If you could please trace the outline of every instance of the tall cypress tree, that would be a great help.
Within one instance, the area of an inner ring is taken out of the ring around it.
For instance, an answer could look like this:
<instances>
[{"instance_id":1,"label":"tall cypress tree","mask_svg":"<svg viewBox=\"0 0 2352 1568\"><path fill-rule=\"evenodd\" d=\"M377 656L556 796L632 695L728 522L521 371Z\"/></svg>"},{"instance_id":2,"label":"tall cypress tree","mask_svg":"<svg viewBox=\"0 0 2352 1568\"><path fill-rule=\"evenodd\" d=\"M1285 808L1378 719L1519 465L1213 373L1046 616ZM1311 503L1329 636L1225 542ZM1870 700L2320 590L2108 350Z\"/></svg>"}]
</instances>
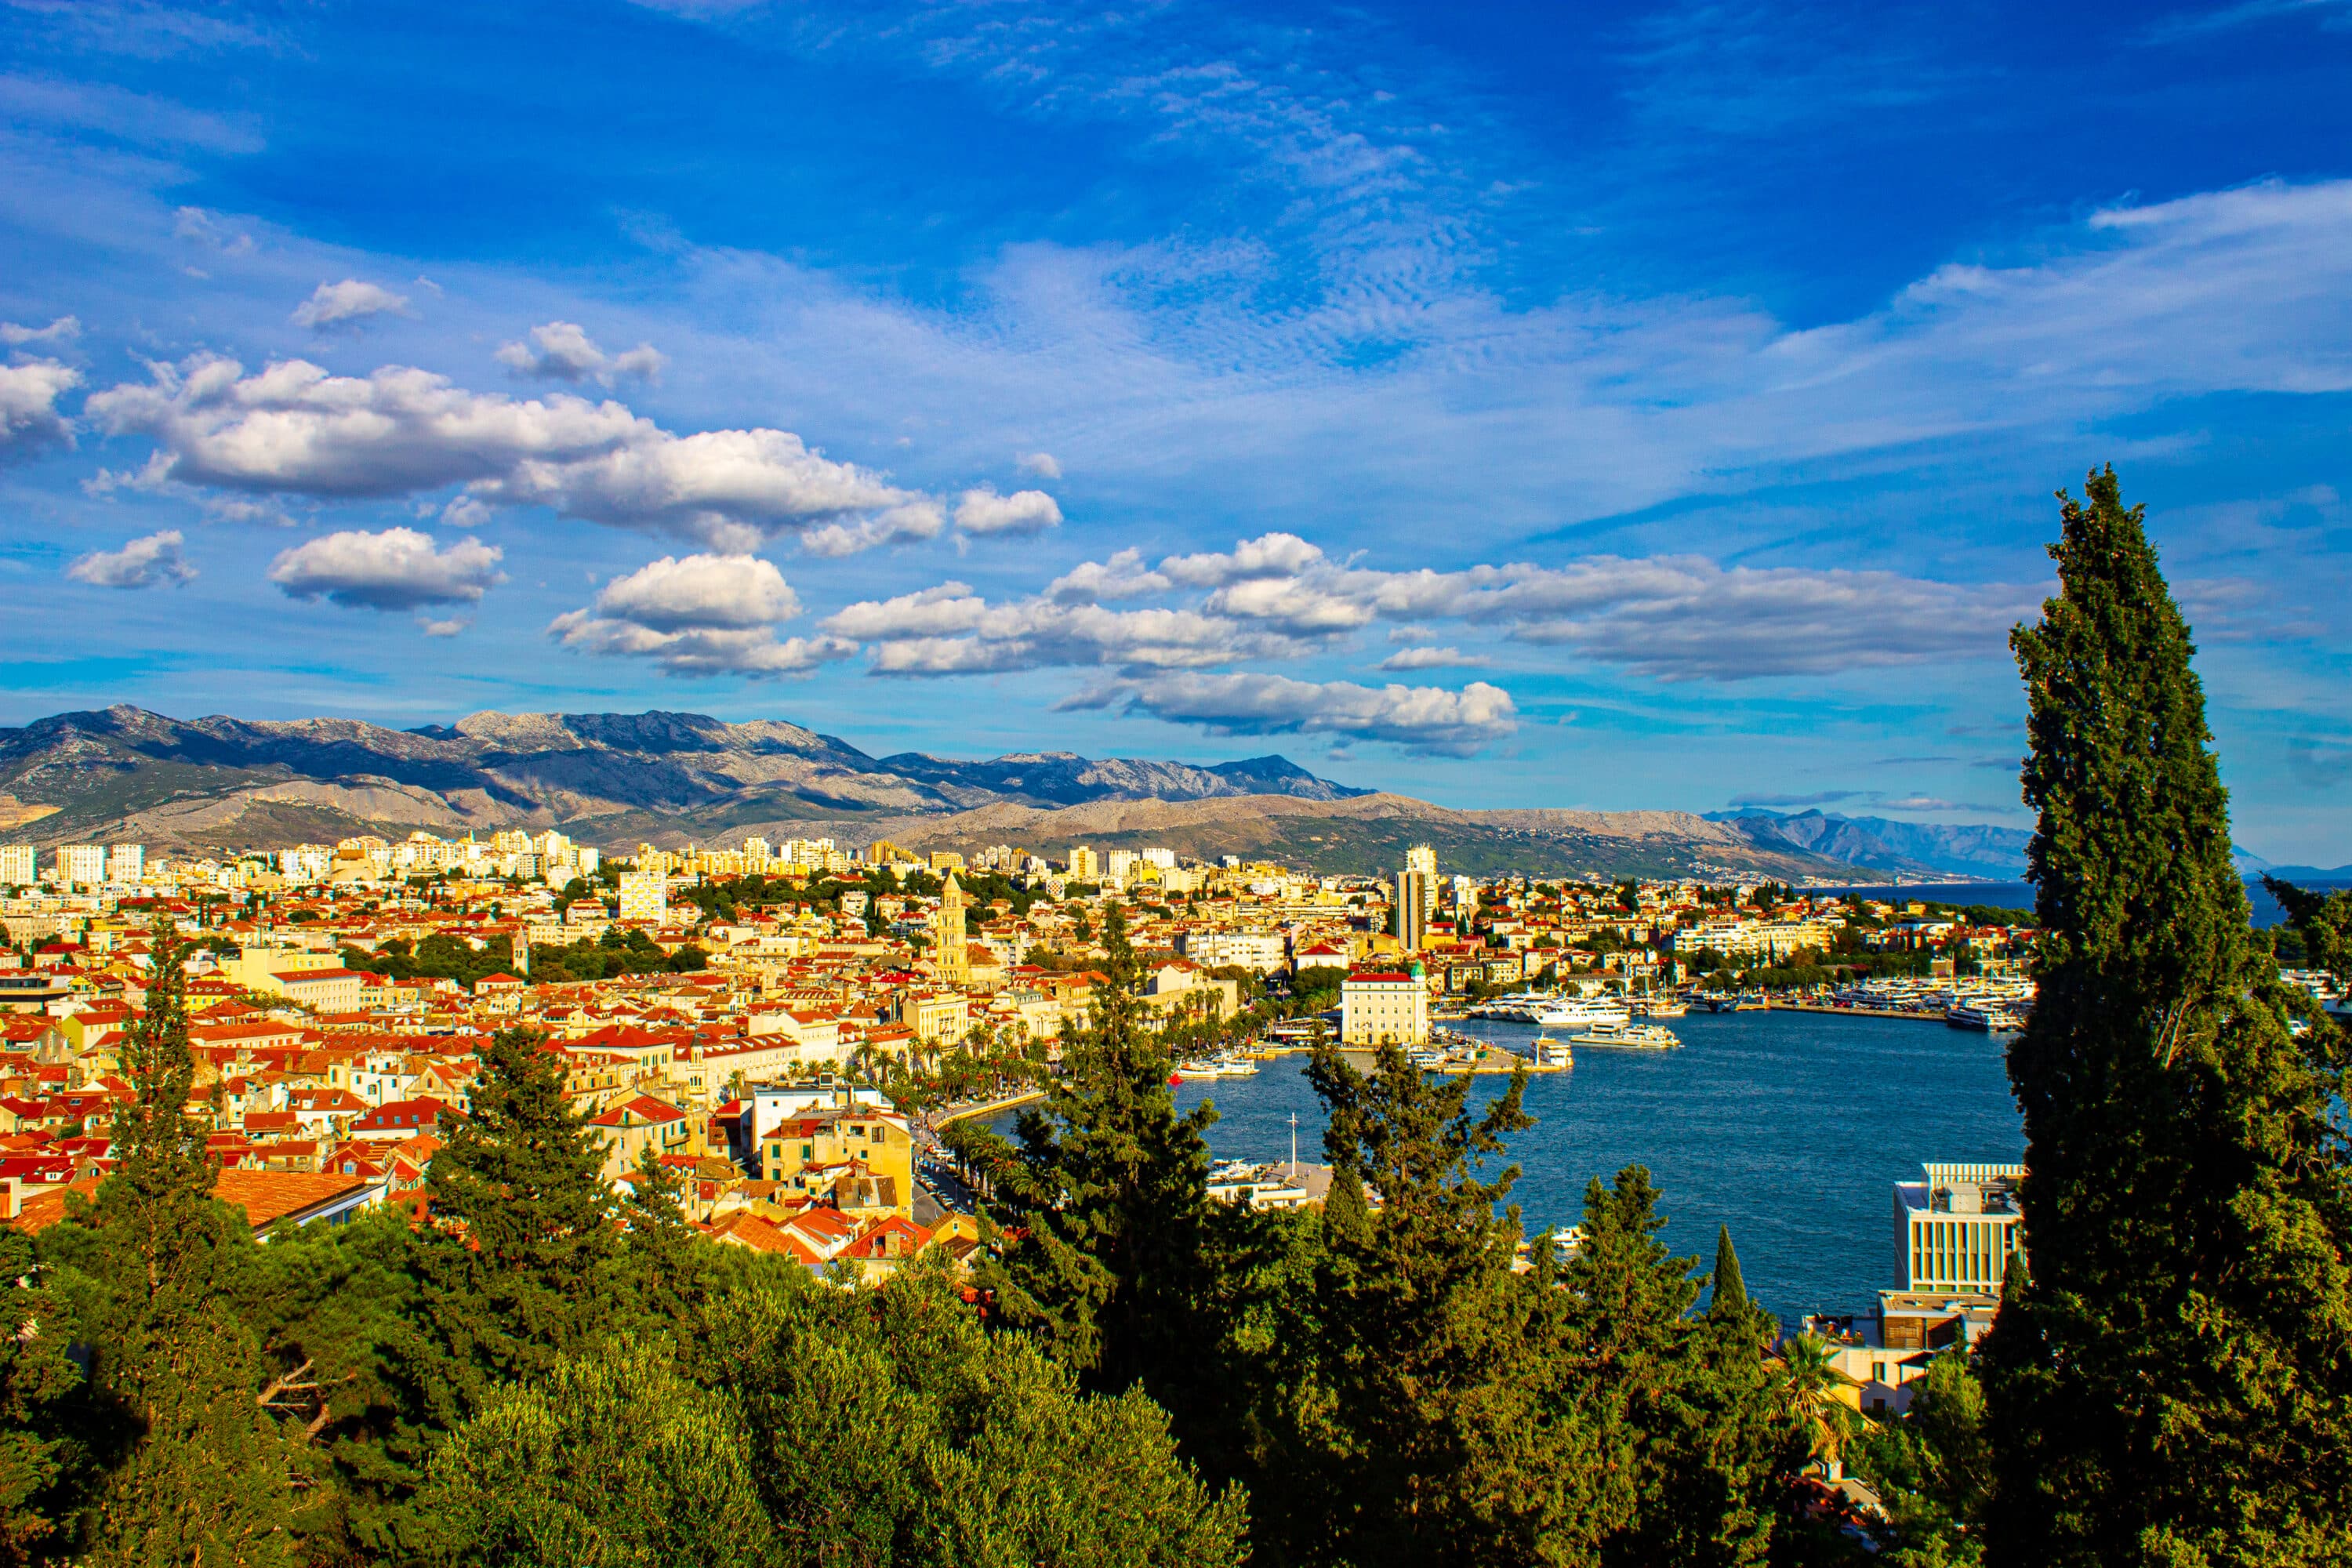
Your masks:
<instances>
[{"instance_id":1,"label":"tall cypress tree","mask_svg":"<svg viewBox=\"0 0 2352 1568\"><path fill-rule=\"evenodd\" d=\"M217 1170L205 1152L205 1127L186 1114L195 1070L187 1038L183 941L163 921L152 934L152 964L144 1011L131 1030L121 1056L134 1098L114 1112L110 1141L120 1166L100 1186L89 1220L96 1237L96 1268L106 1293L94 1372L124 1424L123 1447L89 1519L91 1563L106 1564L263 1565L291 1561L286 1460L271 1419L257 1402L258 1345L235 1309L237 1273L252 1246L245 1216L210 1195Z\"/></svg>"},{"instance_id":2,"label":"tall cypress tree","mask_svg":"<svg viewBox=\"0 0 2352 1568\"><path fill-rule=\"evenodd\" d=\"M2032 1277L2005 1301L1987 1353L2000 1498L1990 1517L1994 1560L2020 1564L2339 1562L2352 1521L2352 1194L2329 1108L2343 1089L2341 1063L2307 1051L2287 1034L2279 991L2255 962L2188 627L2165 586L2138 508L2126 509L2112 469L2091 474L2083 502L2063 495L2059 584L2039 626L2012 634L2031 706L2023 798L2040 813L2028 859L2037 891L2039 1002L2008 1057L2029 1145L2022 1205Z\"/></svg>"}]
</instances>

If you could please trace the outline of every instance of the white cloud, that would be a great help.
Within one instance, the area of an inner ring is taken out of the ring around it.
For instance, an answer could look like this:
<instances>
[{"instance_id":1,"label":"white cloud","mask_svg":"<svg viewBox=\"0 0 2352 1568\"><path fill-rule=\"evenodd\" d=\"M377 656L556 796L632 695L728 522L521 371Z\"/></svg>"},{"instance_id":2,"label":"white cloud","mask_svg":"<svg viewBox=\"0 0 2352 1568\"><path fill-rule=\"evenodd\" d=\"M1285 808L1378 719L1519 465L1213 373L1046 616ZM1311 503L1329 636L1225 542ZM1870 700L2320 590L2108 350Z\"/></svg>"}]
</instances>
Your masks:
<instances>
[{"instance_id":1,"label":"white cloud","mask_svg":"<svg viewBox=\"0 0 2352 1568\"><path fill-rule=\"evenodd\" d=\"M1510 735L1518 728L1517 709L1507 691L1484 682L1474 682L1456 692L1441 688L1396 685L1374 688L1339 681L1316 683L1271 675L1181 673L1155 678L1134 688L1127 706L1172 722L1194 724L1219 734L1327 733L1393 743L1419 752L1465 756Z\"/></svg>"},{"instance_id":2,"label":"white cloud","mask_svg":"<svg viewBox=\"0 0 2352 1568\"><path fill-rule=\"evenodd\" d=\"M120 551L87 552L69 564L65 574L71 580L87 584L121 589L136 589L163 584L183 585L197 574L183 557L184 535L177 530L169 530L131 540Z\"/></svg>"},{"instance_id":3,"label":"white cloud","mask_svg":"<svg viewBox=\"0 0 2352 1568\"><path fill-rule=\"evenodd\" d=\"M851 605L822 623L830 633L875 643L873 669L887 675L944 675L1069 665L1108 665L1137 669L1204 667L1292 652L1285 639L1192 610L1160 608L1116 611L1086 603L1058 603L1041 597L991 606L961 583L950 583L888 600Z\"/></svg>"},{"instance_id":4,"label":"white cloud","mask_svg":"<svg viewBox=\"0 0 2352 1568\"><path fill-rule=\"evenodd\" d=\"M561 646L597 656L651 658L665 673L684 676L805 674L827 661L848 658L856 651L856 644L830 637L778 640L768 626L735 628L699 627L667 633L629 621L601 617L585 609L561 615L548 629Z\"/></svg>"},{"instance_id":5,"label":"white cloud","mask_svg":"<svg viewBox=\"0 0 2352 1568\"><path fill-rule=\"evenodd\" d=\"M73 445L71 426L57 406L58 398L80 382L79 374L70 367L54 360L37 358L0 366L0 461L28 456L51 447Z\"/></svg>"},{"instance_id":6,"label":"white cloud","mask_svg":"<svg viewBox=\"0 0 2352 1568\"><path fill-rule=\"evenodd\" d=\"M789 432L761 428L671 435L613 399L596 403L561 392L523 400L467 391L428 371L389 365L364 378L336 376L306 361L276 362L252 376L226 358L198 357L179 366L155 365L151 383L122 384L91 396L87 411L114 434L145 434L159 443L158 479L242 490L349 498L401 495L463 483L483 502L542 505L597 522L678 535L730 552L749 552L772 534L825 530L819 548L835 551L939 531L936 504L856 466L828 460Z\"/></svg>"},{"instance_id":7,"label":"white cloud","mask_svg":"<svg viewBox=\"0 0 2352 1568\"><path fill-rule=\"evenodd\" d=\"M682 676L800 674L856 653L856 642L833 635L777 640L772 626L800 614L800 601L773 563L748 555L701 555L663 558L606 584L591 606L557 616L547 631L561 646L596 656L649 658L667 673Z\"/></svg>"},{"instance_id":8,"label":"white cloud","mask_svg":"<svg viewBox=\"0 0 2352 1568\"><path fill-rule=\"evenodd\" d=\"M1150 595L1168 592L1173 585L1170 578L1143 567L1139 550L1129 549L1115 553L1107 563L1085 562L1048 584L1045 597L1062 603L1085 603Z\"/></svg>"},{"instance_id":9,"label":"white cloud","mask_svg":"<svg viewBox=\"0 0 2352 1568\"><path fill-rule=\"evenodd\" d=\"M884 545L918 542L937 537L945 526L943 510L936 501L919 500L888 508L854 521L827 523L802 534L801 548L809 555L834 558Z\"/></svg>"},{"instance_id":10,"label":"white cloud","mask_svg":"<svg viewBox=\"0 0 2352 1568\"><path fill-rule=\"evenodd\" d=\"M1403 649L1381 661L1378 668L1383 670L1398 672L1433 668L1481 667L1492 661L1479 656L1465 654L1453 647L1417 647Z\"/></svg>"},{"instance_id":11,"label":"white cloud","mask_svg":"<svg viewBox=\"0 0 2352 1568\"><path fill-rule=\"evenodd\" d=\"M409 302L406 297L371 282L348 279L333 283L320 282L310 298L295 309L290 319L295 324L316 330L361 321L373 316L404 313Z\"/></svg>"},{"instance_id":12,"label":"white cloud","mask_svg":"<svg viewBox=\"0 0 2352 1568\"><path fill-rule=\"evenodd\" d=\"M1064 518L1054 498L1040 490L1021 490L1006 497L985 488L964 490L954 515L958 531L973 535L1028 534L1061 525Z\"/></svg>"},{"instance_id":13,"label":"white cloud","mask_svg":"<svg viewBox=\"0 0 2352 1568\"><path fill-rule=\"evenodd\" d=\"M82 327L77 317L69 314L55 319L47 327L32 328L13 322L0 321L0 343L15 346L35 343L60 344L78 337Z\"/></svg>"},{"instance_id":14,"label":"white cloud","mask_svg":"<svg viewBox=\"0 0 2352 1568\"><path fill-rule=\"evenodd\" d=\"M598 617L629 621L664 633L693 627L741 628L781 622L800 614L800 602L777 568L769 562L748 555L698 554L680 559L666 556L608 584L598 595L593 607Z\"/></svg>"},{"instance_id":15,"label":"white cloud","mask_svg":"<svg viewBox=\"0 0 2352 1568\"><path fill-rule=\"evenodd\" d=\"M398 527L373 533L351 530L322 536L278 553L267 576L290 596L308 600L323 597L341 605L389 611L409 611L431 604L478 603L487 588L505 580L498 566L503 552L470 538L442 547L427 533Z\"/></svg>"},{"instance_id":16,"label":"white cloud","mask_svg":"<svg viewBox=\"0 0 2352 1568\"><path fill-rule=\"evenodd\" d=\"M1017 458L1016 468L1024 474L1045 480L1058 480L1064 477L1062 467L1052 454L1038 451L1021 454Z\"/></svg>"},{"instance_id":17,"label":"white cloud","mask_svg":"<svg viewBox=\"0 0 2352 1568\"><path fill-rule=\"evenodd\" d=\"M460 635L470 626L471 621L461 618L444 619L420 619L418 626L426 637L437 638L449 638Z\"/></svg>"},{"instance_id":18,"label":"white cloud","mask_svg":"<svg viewBox=\"0 0 2352 1568\"><path fill-rule=\"evenodd\" d=\"M607 355L579 324L559 321L532 327L529 333L530 342L509 342L500 346L495 357L518 376L577 383L591 379L609 387L622 375L656 382L667 364L667 358L647 342L616 355Z\"/></svg>"},{"instance_id":19,"label":"white cloud","mask_svg":"<svg viewBox=\"0 0 2352 1568\"><path fill-rule=\"evenodd\" d=\"M1160 563L1159 571L1177 582L1195 587L1213 587L1244 580L1297 575L1322 563L1326 558L1319 547L1288 532L1272 532L1237 543L1231 552L1171 556Z\"/></svg>"}]
</instances>

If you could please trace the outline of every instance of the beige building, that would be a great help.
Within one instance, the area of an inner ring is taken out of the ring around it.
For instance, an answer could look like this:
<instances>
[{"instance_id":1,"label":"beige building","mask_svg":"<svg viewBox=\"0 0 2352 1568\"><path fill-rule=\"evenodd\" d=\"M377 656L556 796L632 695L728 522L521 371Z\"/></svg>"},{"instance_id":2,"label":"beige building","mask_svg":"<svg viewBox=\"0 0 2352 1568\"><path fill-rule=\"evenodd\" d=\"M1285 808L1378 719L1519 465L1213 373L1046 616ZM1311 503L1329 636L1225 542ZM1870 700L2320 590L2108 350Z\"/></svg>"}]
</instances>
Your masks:
<instances>
[{"instance_id":1,"label":"beige building","mask_svg":"<svg viewBox=\"0 0 2352 1568\"><path fill-rule=\"evenodd\" d=\"M1342 984L1341 1044L1357 1047L1371 1047L1386 1043L1410 1047L1424 1043L1429 1036L1426 986L1417 972L1381 971L1350 973Z\"/></svg>"},{"instance_id":2,"label":"beige building","mask_svg":"<svg viewBox=\"0 0 2352 1568\"><path fill-rule=\"evenodd\" d=\"M620 873L618 890L618 918L625 921L644 921L660 925L667 920L667 876L659 870L632 870Z\"/></svg>"}]
</instances>

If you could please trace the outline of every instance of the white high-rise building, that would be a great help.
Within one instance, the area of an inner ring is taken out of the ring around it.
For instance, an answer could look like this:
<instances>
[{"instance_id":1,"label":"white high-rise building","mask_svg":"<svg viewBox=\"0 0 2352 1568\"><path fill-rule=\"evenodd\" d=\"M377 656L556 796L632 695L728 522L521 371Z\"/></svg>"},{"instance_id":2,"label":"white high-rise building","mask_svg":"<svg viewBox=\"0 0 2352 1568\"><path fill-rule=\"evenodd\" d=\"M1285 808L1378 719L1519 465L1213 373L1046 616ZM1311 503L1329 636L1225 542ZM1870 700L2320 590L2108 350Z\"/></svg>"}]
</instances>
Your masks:
<instances>
[{"instance_id":1,"label":"white high-rise building","mask_svg":"<svg viewBox=\"0 0 2352 1568\"><path fill-rule=\"evenodd\" d=\"M1072 847L1068 856L1068 875L1071 879L1092 883L1099 879L1098 858L1094 850L1083 844Z\"/></svg>"},{"instance_id":2,"label":"white high-rise building","mask_svg":"<svg viewBox=\"0 0 2352 1568\"><path fill-rule=\"evenodd\" d=\"M59 847L56 852L56 868L60 881L73 887L95 887L104 882L106 876L107 850L101 845L69 845Z\"/></svg>"},{"instance_id":3,"label":"white high-rise building","mask_svg":"<svg viewBox=\"0 0 2352 1568\"><path fill-rule=\"evenodd\" d=\"M2022 1251L2024 1236L2019 1190L2025 1171L2021 1165L1927 1163L1924 1183L1895 1184L1894 1207L1898 1288L1905 1292L1969 1291L1997 1296L2000 1290L2011 1254Z\"/></svg>"},{"instance_id":4,"label":"white high-rise building","mask_svg":"<svg viewBox=\"0 0 2352 1568\"><path fill-rule=\"evenodd\" d=\"M1148 847L1139 852L1142 861L1161 870L1171 870L1176 868L1177 854L1172 848L1160 847Z\"/></svg>"},{"instance_id":5,"label":"white high-rise building","mask_svg":"<svg viewBox=\"0 0 2352 1568\"><path fill-rule=\"evenodd\" d=\"M136 884L143 873L143 846L139 844L115 844L108 849L106 880L121 884Z\"/></svg>"},{"instance_id":6,"label":"white high-rise building","mask_svg":"<svg viewBox=\"0 0 2352 1568\"><path fill-rule=\"evenodd\" d=\"M0 886L30 887L36 883L36 851L33 846L26 844L0 845Z\"/></svg>"}]
</instances>

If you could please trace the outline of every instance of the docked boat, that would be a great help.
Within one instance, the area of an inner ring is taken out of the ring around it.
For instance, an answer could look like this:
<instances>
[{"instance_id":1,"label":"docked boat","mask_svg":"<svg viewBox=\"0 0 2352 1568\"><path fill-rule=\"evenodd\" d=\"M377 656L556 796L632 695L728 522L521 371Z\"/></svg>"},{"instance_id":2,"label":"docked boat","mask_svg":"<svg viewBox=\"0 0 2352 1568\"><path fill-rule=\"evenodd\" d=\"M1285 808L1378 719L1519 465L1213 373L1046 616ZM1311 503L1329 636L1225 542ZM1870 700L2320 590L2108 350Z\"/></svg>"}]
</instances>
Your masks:
<instances>
[{"instance_id":1,"label":"docked boat","mask_svg":"<svg viewBox=\"0 0 2352 1568\"><path fill-rule=\"evenodd\" d=\"M1570 1044L1546 1034L1538 1037L1532 1044L1534 1065L1540 1068L1569 1068L1573 1066L1573 1052Z\"/></svg>"},{"instance_id":2,"label":"docked boat","mask_svg":"<svg viewBox=\"0 0 2352 1568\"><path fill-rule=\"evenodd\" d=\"M1632 1022L1631 1009L1620 999L1571 997L1554 1000L1540 1009L1535 1021L1544 1028L1586 1028L1603 1026L1626 1026Z\"/></svg>"},{"instance_id":3,"label":"docked boat","mask_svg":"<svg viewBox=\"0 0 2352 1568\"><path fill-rule=\"evenodd\" d=\"M1176 1068L1177 1075L1184 1079L1235 1078L1254 1075L1261 1069L1255 1062L1244 1059L1226 1058L1213 1058L1179 1062Z\"/></svg>"},{"instance_id":4,"label":"docked boat","mask_svg":"<svg viewBox=\"0 0 2352 1568\"><path fill-rule=\"evenodd\" d=\"M1683 1043L1673 1031L1654 1024L1599 1025L1573 1037L1572 1045L1596 1047L1645 1050L1662 1050L1678 1047Z\"/></svg>"},{"instance_id":5,"label":"docked boat","mask_svg":"<svg viewBox=\"0 0 2352 1568\"><path fill-rule=\"evenodd\" d=\"M1687 1016L1690 1007L1683 1000L1675 997L1655 996L1638 1000L1633 1005L1633 1011L1637 1016L1647 1018L1679 1018Z\"/></svg>"},{"instance_id":6,"label":"docked boat","mask_svg":"<svg viewBox=\"0 0 2352 1568\"><path fill-rule=\"evenodd\" d=\"M1945 1021L1951 1027L1982 1033L2016 1033L2023 1027L2023 1020L2012 1010L1997 1002L1981 1001L1956 1004L1945 1012Z\"/></svg>"}]
</instances>

